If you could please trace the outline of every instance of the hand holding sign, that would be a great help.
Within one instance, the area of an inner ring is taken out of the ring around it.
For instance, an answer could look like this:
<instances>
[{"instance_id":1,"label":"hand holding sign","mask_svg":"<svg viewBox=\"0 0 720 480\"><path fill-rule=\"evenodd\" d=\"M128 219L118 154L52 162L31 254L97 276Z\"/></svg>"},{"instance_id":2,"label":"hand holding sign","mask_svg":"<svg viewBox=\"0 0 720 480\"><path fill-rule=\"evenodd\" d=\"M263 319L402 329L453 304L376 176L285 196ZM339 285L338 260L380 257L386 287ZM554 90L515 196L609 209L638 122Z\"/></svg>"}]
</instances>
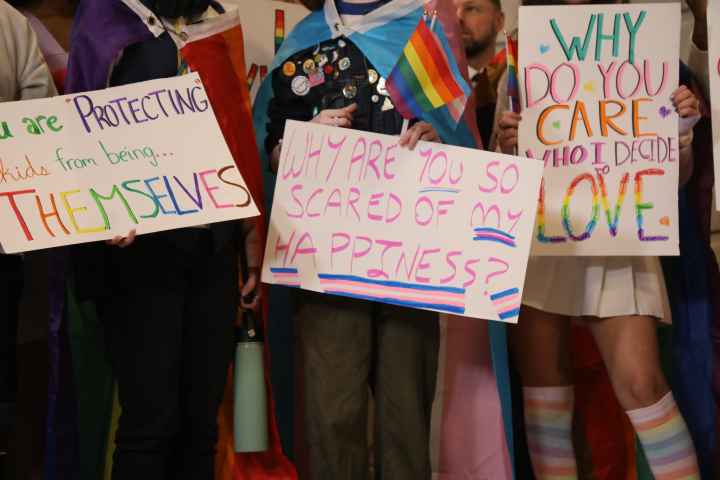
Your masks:
<instances>
[{"instance_id":1,"label":"hand holding sign","mask_svg":"<svg viewBox=\"0 0 720 480\"><path fill-rule=\"evenodd\" d=\"M595 5L548 7L522 7L520 11L520 65L523 112L518 131L519 149L523 156L543 159L545 170L539 205L534 253L542 255L669 255L678 253L677 196L679 165L683 160L678 143L679 117L694 114L696 106L685 90L678 90L679 24L679 4L644 4L640 5ZM505 117L503 132L505 146L513 144L514 125ZM549 45L541 54L536 45ZM675 91L677 110L670 97Z\"/></svg>"},{"instance_id":2,"label":"hand holding sign","mask_svg":"<svg viewBox=\"0 0 720 480\"><path fill-rule=\"evenodd\" d=\"M24 102L0 104L0 204L0 243L5 251L11 253L78 243L104 240L121 247L131 245L134 235L257 216L258 211L228 149L197 74L142 83L95 92Z\"/></svg>"}]
</instances>

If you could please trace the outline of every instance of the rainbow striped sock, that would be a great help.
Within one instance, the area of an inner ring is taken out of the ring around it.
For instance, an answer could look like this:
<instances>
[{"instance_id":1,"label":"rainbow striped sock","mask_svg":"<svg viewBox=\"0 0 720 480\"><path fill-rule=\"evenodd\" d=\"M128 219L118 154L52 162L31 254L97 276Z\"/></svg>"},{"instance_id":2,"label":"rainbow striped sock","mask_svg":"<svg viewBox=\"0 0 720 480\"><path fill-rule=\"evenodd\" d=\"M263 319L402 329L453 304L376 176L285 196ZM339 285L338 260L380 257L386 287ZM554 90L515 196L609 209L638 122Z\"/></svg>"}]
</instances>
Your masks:
<instances>
[{"instance_id":1,"label":"rainbow striped sock","mask_svg":"<svg viewBox=\"0 0 720 480\"><path fill-rule=\"evenodd\" d=\"M671 391L658 402L651 406L627 412L630 419L636 430L653 473L656 480L691 480L700 478L695 450L685 422L675 402Z\"/></svg>"},{"instance_id":2,"label":"rainbow striped sock","mask_svg":"<svg viewBox=\"0 0 720 480\"><path fill-rule=\"evenodd\" d=\"M577 479L577 468L572 438L572 423L574 403L574 391L571 385L561 387L527 387L523 388L524 396L524 404L527 440L534 471L537 480L570 480Z\"/></svg>"}]
</instances>

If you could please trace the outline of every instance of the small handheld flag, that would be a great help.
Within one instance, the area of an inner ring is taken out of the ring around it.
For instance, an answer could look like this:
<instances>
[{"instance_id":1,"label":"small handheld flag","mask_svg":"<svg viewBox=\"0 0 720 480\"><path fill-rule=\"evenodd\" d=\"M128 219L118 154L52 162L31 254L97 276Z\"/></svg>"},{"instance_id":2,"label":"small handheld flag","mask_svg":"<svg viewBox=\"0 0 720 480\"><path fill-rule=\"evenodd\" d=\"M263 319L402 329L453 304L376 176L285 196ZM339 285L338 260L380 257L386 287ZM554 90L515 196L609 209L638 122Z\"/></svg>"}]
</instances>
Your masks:
<instances>
[{"instance_id":1,"label":"small handheld flag","mask_svg":"<svg viewBox=\"0 0 720 480\"><path fill-rule=\"evenodd\" d=\"M517 44L510 35L505 32L506 38L506 52L507 74L507 92L509 99L510 110L516 113L520 113L520 100L518 75Z\"/></svg>"},{"instance_id":2,"label":"small handheld flag","mask_svg":"<svg viewBox=\"0 0 720 480\"><path fill-rule=\"evenodd\" d=\"M467 103L467 96L462 86L463 80L454 75L447 56L442 46L427 24L425 19L421 19L387 80L386 87L399 113L406 119L420 118L424 112L428 112L446 105L456 124L460 119Z\"/></svg>"}]
</instances>

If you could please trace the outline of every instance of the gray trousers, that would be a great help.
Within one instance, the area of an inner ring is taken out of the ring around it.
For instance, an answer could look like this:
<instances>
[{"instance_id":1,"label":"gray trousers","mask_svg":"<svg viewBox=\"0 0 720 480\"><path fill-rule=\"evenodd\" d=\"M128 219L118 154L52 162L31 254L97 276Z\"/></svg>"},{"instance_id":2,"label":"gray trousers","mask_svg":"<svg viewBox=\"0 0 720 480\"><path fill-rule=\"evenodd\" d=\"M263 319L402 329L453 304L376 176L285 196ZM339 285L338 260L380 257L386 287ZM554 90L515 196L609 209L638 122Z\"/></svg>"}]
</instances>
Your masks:
<instances>
[{"instance_id":1,"label":"gray trousers","mask_svg":"<svg viewBox=\"0 0 720 480\"><path fill-rule=\"evenodd\" d=\"M437 314L365 301L305 292L300 292L295 326L298 333L298 344L303 363L305 422L305 432L311 480L367 480L369 471L367 430L369 395L372 390L375 402L375 464L376 478L387 480L425 480L430 478L429 433L437 370L439 333Z\"/></svg>"}]
</instances>

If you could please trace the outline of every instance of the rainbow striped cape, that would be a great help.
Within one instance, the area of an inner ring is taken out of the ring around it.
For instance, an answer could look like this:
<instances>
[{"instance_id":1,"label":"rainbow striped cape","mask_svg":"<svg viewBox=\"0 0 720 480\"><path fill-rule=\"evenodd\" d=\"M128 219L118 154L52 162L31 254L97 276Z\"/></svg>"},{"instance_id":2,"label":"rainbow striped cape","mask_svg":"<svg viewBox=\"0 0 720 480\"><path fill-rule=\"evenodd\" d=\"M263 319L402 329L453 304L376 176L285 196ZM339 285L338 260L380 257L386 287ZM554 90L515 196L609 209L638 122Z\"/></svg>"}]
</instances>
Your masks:
<instances>
[{"instance_id":1,"label":"rainbow striped cape","mask_svg":"<svg viewBox=\"0 0 720 480\"><path fill-rule=\"evenodd\" d=\"M387 80L387 89L399 113L406 119L421 118L424 113L446 106L455 123L459 122L464 112L469 95L469 88L462 77L458 73L453 71L450 61L455 62L454 58L450 59L435 35L428 26L425 19L421 18L416 28L403 50L401 55Z\"/></svg>"}]
</instances>

